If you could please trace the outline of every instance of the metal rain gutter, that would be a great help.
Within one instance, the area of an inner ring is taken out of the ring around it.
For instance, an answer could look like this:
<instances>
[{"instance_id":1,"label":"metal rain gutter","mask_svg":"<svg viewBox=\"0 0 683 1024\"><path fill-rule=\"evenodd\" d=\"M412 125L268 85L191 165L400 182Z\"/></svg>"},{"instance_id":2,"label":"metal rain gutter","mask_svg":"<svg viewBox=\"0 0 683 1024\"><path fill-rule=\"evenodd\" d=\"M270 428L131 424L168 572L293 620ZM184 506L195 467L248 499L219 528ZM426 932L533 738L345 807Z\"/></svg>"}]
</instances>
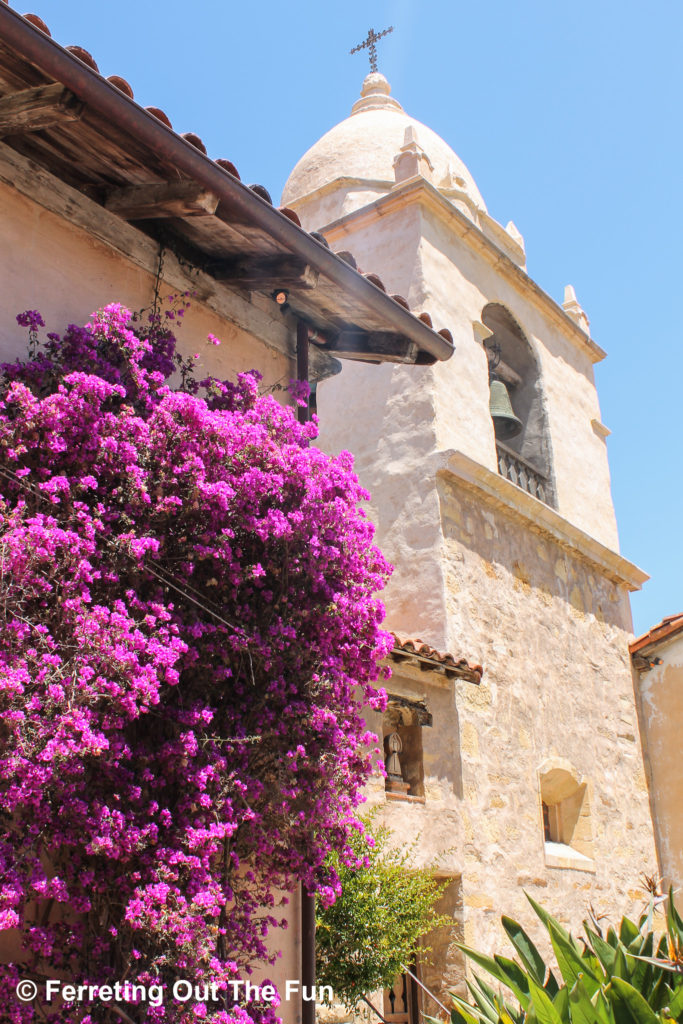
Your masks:
<instances>
[{"instance_id":1,"label":"metal rain gutter","mask_svg":"<svg viewBox=\"0 0 683 1024\"><path fill-rule=\"evenodd\" d=\"M139 138L161 159L175 165L178 170L217 196L219 200L260 228L293 253L300 256L341 289L355 292L363 303L392 329L441 362L451 357L454 346L401 306L242 183L132 100L8 6L0 2L0 34L5 42L45 73L63 84L95 111Z\"/></svg>"}]
</instances>

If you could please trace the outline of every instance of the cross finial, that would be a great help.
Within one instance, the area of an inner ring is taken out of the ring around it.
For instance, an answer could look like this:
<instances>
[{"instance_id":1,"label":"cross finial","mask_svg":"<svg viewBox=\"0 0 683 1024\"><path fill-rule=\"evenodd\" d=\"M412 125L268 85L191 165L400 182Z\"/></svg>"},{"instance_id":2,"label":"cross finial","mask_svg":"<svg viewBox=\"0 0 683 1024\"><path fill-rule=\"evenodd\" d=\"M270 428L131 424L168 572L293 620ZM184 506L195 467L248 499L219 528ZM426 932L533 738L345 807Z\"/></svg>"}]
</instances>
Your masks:
<instances>
[{"instance_id":1,"label":"cross finial","mask_svg":"<svg viewBox=\"0 0 683 1024\"><path fill-rule=\"evenodd\" d=\"M369 49L369 56L371 72L378 72L376 42L393 31L393 26L377 33L371 27L365 40L350 51L350 55L358 52L365 48Z\"/></svg>"}]
</instances>

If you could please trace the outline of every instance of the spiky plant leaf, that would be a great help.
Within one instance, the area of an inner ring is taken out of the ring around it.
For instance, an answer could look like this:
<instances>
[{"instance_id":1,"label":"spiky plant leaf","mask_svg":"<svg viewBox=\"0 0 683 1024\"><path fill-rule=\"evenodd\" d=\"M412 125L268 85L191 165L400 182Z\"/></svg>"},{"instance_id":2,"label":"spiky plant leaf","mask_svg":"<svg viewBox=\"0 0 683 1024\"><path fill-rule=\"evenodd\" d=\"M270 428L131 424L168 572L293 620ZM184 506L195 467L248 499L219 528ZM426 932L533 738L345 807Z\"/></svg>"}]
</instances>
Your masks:
<instances>
[{"instance_id":1,"label":"spiky plant leaf","mask_svg":"<svg viewBox=\"0 0 683 1024\"><path fill-rule=\"evenodd\" d=\"M592 949L599 961L604 973L607 978L611 977L614 968L614 964L616 957L616 948L609 943L590 928L587 923L584 923L584 928Z\"/></svg>"},{"instance_id":2,"label":"spiky plant leaf","mask_svg":"<svg viewBox=\"0 0 683 1024\"><path fill-rule=\"evenodd\" d=\"M523 1009L527 1008L529 1001L528 981L521 968L512 961L499 957L494 958L478 952L463 944L456 943L457 947L468 957L489 973L494 978L513 992ZM511 964L514 970L511 974L504 968L504 963ZM522 987L517 982L521 979Z\"/></svg>"},{"instance_id":3,"label":"spiky plant leaf","mask_svg":"<svg viewBox=\"0 0 683 1024\"><path fill-rule=\"evenodd\" d=\"M499 1013L494 1001L489 1000L487 996L482 992L478 986L476 988L470 981L466 981L467 987L481 1015L484 1019L492 1022L492 1024L497 1024L499 1017Z\"/></svg>"},{"instance_id":4,"label":"spiky plant leaf","mask_svg":"<svg viewBox=\"0 0 683 1024\"><path fill-rule=\"evenodd\" d=\"M557 1009L543 988L529 977L529 986L532 1003L535 1016L539 1024L567 1024L566 1020L564 1021Z\"/></svg>"},{"instance_id":5,"label":"spiky plant leaf","mask_svg":"<svg viewBox=\"0 0 683 1024\"><path fill-rule=\"evenodd\" d=\"M620 925L619 938L622 943L627 947L640 935L638 926L627 917L623 917Z\"/></svg>"},{"instance_id":6,"label":"spiky plant leaf","mask_svg":"<svg viewBox=\"0 0 683 1024\"><path fill-rule=\"evenodd\" d=\"M561 925L559 921L554 917L532 898L526 891L525 895L536 913L548 930L551 922L555 926L556 930L569 942L575 947L577 953L581 955L581 948L579 944L567 930Z\"/></svg>"},{"instance_id":7,"label":"spiky plant leaf","mask_svg":"<svg viewBox=\"0 0 683 1024\"><path fill-rule=\"evenodd\" d=\"M674 993L667 985L667 998L664 1005L668 1007L670 1016L677 1021L683 1020L683 985Z\"/></svg>"},{"instance_id":8,"label":"spiky plant leaf","mask_svg":"<svg viewBox=\"0 0 683 1024\"><path fill-rule=\"evenodd\" d=\"M508 917L503 916L501 920L503 927L516 950L524 966L539 985L544 986L547 970L547 966L534 944L520 924Z\"/></svg>"},{"instance_id":9,"label":"spiky plant leaf","mask_svg":"<svg viewBox=\"0 0 683 1024\"><path fill-rule=\"evenodd\" d=\"M612 1024L613 1019L599 999L593 1001L583 982L583 978L581 975L569 991L569 999L572 1024Z\"/></svg>"},{"instance_id":10,"label":"spiky plant leaf","mask_svg":"<svg viewBox=\"0 0 683 1024\"><path fill-rule=\"evenodd\" d=\"M600 985L602 979L592 970L591 958L577 954L574 942L569 941L558 929L555 922L551 919L548 923L548 928L552 944L561 974L566 984L570 988L575 984L579 976L583 976L585 985L591 996Z\"/></svg>"},{"instance_id":11,"label":"spiky plant leaf","mask_svg":"<svg viewBox=\"0 0 683 1024\"><path fill-rule=\"evenodd\" d=\"M654 1012L640 993L630 984L620 977L614 977L607 988L613 1005L617 1003L625 1008L633 1024L661 1024L661 1018Z\"/></svg>"}]
</instances>

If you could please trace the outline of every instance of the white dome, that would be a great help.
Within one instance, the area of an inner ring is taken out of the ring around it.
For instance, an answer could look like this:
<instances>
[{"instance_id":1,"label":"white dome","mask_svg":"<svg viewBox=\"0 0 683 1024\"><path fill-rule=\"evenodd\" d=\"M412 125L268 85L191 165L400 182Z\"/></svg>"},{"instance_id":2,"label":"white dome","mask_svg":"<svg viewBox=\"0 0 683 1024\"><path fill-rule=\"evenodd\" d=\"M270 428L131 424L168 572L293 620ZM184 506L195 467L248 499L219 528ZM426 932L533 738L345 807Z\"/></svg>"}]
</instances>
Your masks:
<instances>
[{"instance_id":1,"label":"white dome","mask_svg":"<svg viewBox=\"0 0 683 1024\"><path fill-rule=\"evenodd\" d=\"M368 75L364 81L360 99L354 104L351 115L330 130L304 154L291 173L283 191L282 205L296 207L300 201L322 189L333 192L333 183L338 182L345 194L343 213L371 201L371 192L386 193L396 184L394 161L409 141L425 154L431 167L430 180L447 198L486 211L485 204L467 167L444 140L428 127L406 114L401 106L390 94L390 85L382 74L375 72Z\"/></svg>"}]
</instances>

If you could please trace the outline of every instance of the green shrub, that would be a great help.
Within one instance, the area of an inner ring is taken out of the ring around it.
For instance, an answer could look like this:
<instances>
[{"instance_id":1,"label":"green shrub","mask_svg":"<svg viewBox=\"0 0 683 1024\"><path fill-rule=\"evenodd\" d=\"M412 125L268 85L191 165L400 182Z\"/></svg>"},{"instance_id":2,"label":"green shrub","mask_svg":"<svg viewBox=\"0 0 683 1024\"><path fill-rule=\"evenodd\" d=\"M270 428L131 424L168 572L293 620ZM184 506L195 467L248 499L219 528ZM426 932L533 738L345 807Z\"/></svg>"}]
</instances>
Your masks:
<instances>
[{"instance_id":1,"label":"green shrub","mask_svg":"<svg viewBox=\"0 0 683 1024\"><path fill-rule=\"evenodd\" d=\"M390 987L406 965L411 963L420 938L429 932L448 923L450 919L437 914L434 907L445 887L436 877L433 869L413 870L410 865L413 846L389 849L390 830L365 820L365 836L358 834L354 842L354 852L359 860L365 857L365 866L353 868L341 863L338 854L331 854L332 865L339 875L342 891L334 904L325 907L319 899L316 910L317 985L330 985L337 997L349 1008L355 1007L365 995L380 988Z\"/></svg>"}]
</instances>

